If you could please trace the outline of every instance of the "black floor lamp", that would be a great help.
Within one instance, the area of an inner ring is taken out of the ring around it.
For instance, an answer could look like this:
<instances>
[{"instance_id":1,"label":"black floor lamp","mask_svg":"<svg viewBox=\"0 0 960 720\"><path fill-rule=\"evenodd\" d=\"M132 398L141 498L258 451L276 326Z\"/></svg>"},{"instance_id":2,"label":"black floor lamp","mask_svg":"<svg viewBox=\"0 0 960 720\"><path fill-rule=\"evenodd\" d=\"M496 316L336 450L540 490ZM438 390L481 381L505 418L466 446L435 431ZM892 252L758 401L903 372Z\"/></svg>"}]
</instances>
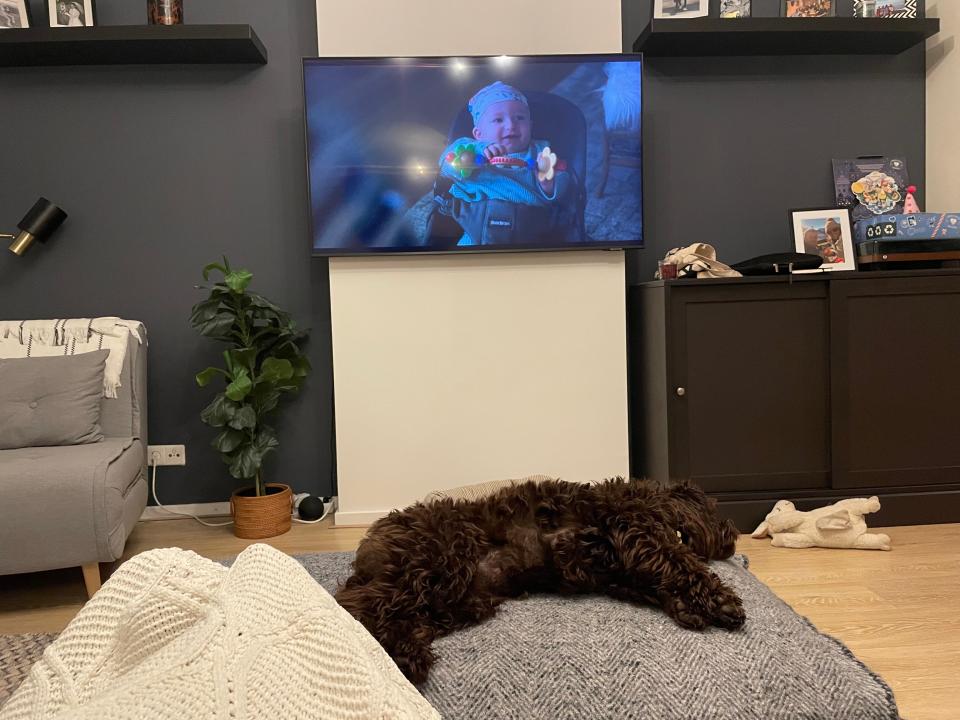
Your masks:
<instances>
[{"instance_id":1,"label":"black floor lamp","mask_svg":"<svg viewBox=\"0 0 960 720\"><path fill-rule=\"evenodd\" d=\"M63 210L41 197L24 217L18 225L20 233L15 235L0 233L0 238L12 238L13 242L8 249L19 257L23 255L35 240L46 242L53 233L57 230L68 216Z\"/></svg>"}]
</instances>

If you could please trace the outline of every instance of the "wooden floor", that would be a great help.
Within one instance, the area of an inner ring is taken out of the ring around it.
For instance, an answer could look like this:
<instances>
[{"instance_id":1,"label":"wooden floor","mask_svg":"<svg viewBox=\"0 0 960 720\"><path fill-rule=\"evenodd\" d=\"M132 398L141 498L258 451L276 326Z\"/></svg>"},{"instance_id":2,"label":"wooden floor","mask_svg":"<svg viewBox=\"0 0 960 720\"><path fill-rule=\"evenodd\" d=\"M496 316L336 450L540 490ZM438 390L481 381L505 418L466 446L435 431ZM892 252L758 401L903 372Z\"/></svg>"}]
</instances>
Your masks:
<instances>
[{"instance_id":1,"label":"wooden floor","mask_svg":"<svg viewBox=\"0 0 960 720\"><path fill-rule=\"evenodd\" d=\"M859 658L892 685L903 717L909 720L957 720L960 716L960 524L888 528L895 549L890 552L869 551L797 550L771 548L768 540L740 539L739 550L749 555L751 571L821 630L842 639ZM85 601L82 572L78 569L0 577L0 634L61 631ZM234 555L251 543L233 537L230 527L206 528L189 519L140 523L127 544L125 558L151 548L174 546L189 549L216 560ZM356 528L334 528L327 521L316 525L295 524L289 533L269 543L291 554L355 549L365 530Z\"/></svg>"}]
</instances>

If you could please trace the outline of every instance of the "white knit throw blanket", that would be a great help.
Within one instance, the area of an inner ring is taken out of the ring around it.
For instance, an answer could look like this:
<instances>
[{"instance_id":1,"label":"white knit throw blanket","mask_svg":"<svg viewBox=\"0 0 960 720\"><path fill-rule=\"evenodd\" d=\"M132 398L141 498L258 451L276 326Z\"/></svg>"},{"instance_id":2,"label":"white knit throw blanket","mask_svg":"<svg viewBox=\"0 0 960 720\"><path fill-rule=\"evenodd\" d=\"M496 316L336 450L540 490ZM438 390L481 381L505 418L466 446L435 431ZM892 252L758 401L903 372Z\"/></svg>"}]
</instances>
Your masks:
<instances>
[{"instance_id":1,"label":"white knit throw blanket","mask_svg":"<svg viewBox=\"0 0 960 720\"><path fill-rule=\"evenodd\" d=\"M133 335L139 343L143 343L143 327L141 323L113 317L14 321L0 321L0 358L19 358L58 355L73 355L105 349L109 350L104 373L104 397L116 398L121 382L121 375L129 336Z\"/></svg>"},{"instance_id":2,"label":"white knit throw blanket","mask_svg":"<svg viewBox=\"0 0 960 720\"><path fill-rule=\"evenodd\" d=\"M48 719L175 720L315 719L336 720L440 719L439 715L410 684L372 636L322 589L295 560L262 543L247 548L229 569L189 551L168 548L143 553L124 563L46 651L0 714L0 720Z\"/></svg>"}]
</instances>

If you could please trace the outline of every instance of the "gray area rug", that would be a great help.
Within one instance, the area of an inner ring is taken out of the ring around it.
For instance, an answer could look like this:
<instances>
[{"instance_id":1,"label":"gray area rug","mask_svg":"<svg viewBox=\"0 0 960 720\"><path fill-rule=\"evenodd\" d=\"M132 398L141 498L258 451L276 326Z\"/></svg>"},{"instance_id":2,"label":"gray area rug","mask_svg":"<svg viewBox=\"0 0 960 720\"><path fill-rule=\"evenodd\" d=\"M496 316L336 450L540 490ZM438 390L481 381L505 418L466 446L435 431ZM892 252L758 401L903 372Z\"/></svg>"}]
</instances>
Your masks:
<instances>
[{"instance_id":1,"label":"gray area rug","mask_svg":"<svg viewBox=\"0 0 960 720\"><path fill-rule=\"evenodd\" d=\"M421 691L446 720L615 720L626 719L687 720L899 720L892 691L839 641L820 633L746 570L746 558L713 563L713 569L740 593L749 619L742 630L732 633L714 629L703 632L683 631L658 610L593 596L566 598L543 595L506 603L496 617L479 626L438 640L433 646L441 658ZM54 635L0 636L0 706L13 691ZM302 555L296 559L331 593L349 574L353 552Z\"/></svg>"},{"instance_id":2,"label":"gray area rug","mask_svg":"<svg viewBox=\"0 0 960 720\"><path fill-rule=\"evenodd\" d=\"M56 638L56 634L21 634L17 635L0 635L0 708L26 677L34 662L39 659L46 647Z\"/></svg>"}]
</instances>

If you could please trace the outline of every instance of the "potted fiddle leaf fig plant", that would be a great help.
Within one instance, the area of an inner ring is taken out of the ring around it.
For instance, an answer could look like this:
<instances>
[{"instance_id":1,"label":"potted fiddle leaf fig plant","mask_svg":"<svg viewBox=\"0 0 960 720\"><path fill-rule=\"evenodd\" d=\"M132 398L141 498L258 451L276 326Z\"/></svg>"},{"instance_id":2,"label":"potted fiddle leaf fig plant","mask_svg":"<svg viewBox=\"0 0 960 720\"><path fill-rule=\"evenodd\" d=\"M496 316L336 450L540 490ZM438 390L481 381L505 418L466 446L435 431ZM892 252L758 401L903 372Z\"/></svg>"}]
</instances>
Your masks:
<instances>
[{"instance_id":1,"label":"potted fiddle leaf fig plant","mask_svg":"<svg viewBox=\"0 0 960 720\"><path fill-rule=\"evenodd\" d=\"M193 306L190 323L202 335L225 343L229 346L223 353L224 367L207 367L195 376L197 384L203 388L218 380L221 384L218 393L201 413L203 422L220 431L211 444L218 451L233 477L250 485L235 491L231 497L231 508L234 519L234 534L244 538L264 538L282 534L291 528L292 491L288 485L265 482L263 467L265 457L280 445L276 432L265 420L275 412L284 398L298 392L311 367L300 346L307 337L307 331L298 329L290 315L266 298L248 290L253 274L244 269L233 269L225 256L222 263L211 263L202 270L206 282L214 272L224 277L211 286L196 286L209 292L209 297Z\"/></svg>"}]
</instances>

